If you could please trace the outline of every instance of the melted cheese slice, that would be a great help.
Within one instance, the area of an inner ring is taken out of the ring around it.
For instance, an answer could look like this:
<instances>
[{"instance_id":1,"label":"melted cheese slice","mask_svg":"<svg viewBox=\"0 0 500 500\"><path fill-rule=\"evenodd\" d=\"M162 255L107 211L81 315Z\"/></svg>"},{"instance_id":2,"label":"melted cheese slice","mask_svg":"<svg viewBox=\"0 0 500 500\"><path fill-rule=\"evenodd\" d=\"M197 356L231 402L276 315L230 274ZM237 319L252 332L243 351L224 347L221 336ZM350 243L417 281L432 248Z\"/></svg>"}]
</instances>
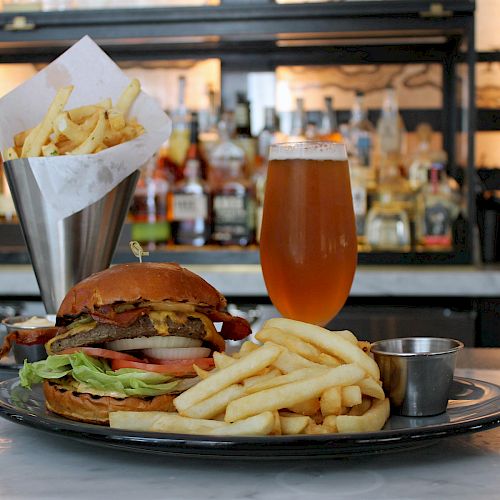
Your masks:
<instances>
[{"instance_id":1,"label":"melted cheese slice","mask_svg":"<svg viewBox=\"0 0 500 500\"><path fill-rule=\"evenodd\" d=\"M203 314L195 312L189 312L189 313L174 311L160 311L154 310L149 313L149 317L155 329L159 335L164 336L170 335L167 318L178 324L185 324L190 317L199 319L203 324L205 328L206 334L203 340L216 346L218 350L224 350L225 346L224 340L216 330L211 320Z\"/></svg>"},{"instance_id":2,"label":"melted cheese slice","mask_svg":"<svg viewBox=\"0 0 500 500\"><path fill-rule=\"evenodd\" d=\"M48 341L45 345L46 350L48 355L54 354L51 348L52 344L57 340L63 339L77 334L82 333L89 331L93 329L97 326L97 321L90 321L90 322L82 324L70 329L62 334L57 335Z\"/></svg>"}]
</instances>

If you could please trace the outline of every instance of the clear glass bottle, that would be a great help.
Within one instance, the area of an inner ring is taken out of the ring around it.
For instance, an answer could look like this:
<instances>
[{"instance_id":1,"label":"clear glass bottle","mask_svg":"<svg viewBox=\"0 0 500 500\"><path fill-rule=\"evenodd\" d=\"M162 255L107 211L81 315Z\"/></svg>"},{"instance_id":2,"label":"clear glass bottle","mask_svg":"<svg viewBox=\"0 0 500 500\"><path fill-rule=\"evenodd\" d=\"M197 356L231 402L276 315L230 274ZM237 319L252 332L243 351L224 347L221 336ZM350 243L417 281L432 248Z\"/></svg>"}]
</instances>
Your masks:
<instances>
[{"instance_id":1,"label":"clear glass bottle","mask_svg":"<svg viewBox=\"0 0 500 500\"><path fill-rule=\"evenodd\" d=\"M246 157L244 150L231 140L231 118L228 113L224 113L218 125L219 141L212 149L209 160L208 176L209 184L212 190L219 187L225 181L229 174L230 170L237 168L244 172Z\"/></svg>"},{"instance_id":2,"label":"clear glass bottle","mask_svg":"<svg viewBox=\"0 0 500 500\"><path fill-rule=\"evenodd\" d=\"M238 93L236 106L234 115L235 123L235 130L234 141L238 146L244 150L246 156L245 169L245 174L249 177L254 174L257 151L257 140L252 136L251 131L250 104L244 93Z\"/></svg>"},{"instance_id":3,"label":"clear glass bottle","mask_svg":"<svg viewBox=\"0 0 500 500\"><path fill-rule=\"evenodd\" d=\"M162 244L166 244L170 237L170 226L167 219L167 195L169 185L162 172L156 168L156 160L154 158L144 166L135 191L130 209L130 219L132 224L131 233L132 239L138 241L149 249L153 249Z\"/></svg>"},{"instance_id":4,"label":"clear glass bottle","mask_svg":"<svg viewBox=\"0 0 500 500\"><path fill-rule=\"evenodd\" d=\"M351 162L363 167L372 167L372 162L373 139L375 130L373 124L369 121L367 111L364 104L364 94L361 92L357 92L351 111L351 116L349 124L347 144Z\"/></svg>"},{"instance_id":5,"label":"clear glass bottle","mask_svg":"<svg viewBox=\"0 0 500 500\"><path fill-rule=\"evenodd\" d=\"M343 142L343 137L339 130L337 116L336 112L333 105L333 97L328 96L324 98L324 108L322 116L321 125L319 131L319 139L324 140L335 142Z\"/></svg>"},{"instance_id":6,"label":"clear glass bottle","mask_svg":"<svg viewBox=\"0 0 500 500\"><path fill-rule=\"evenodd\" d=\"M182 167L184 163L189 145L190 134L189 121L189 115L185 103L186 81L185 76L180 76L178 83L178 105L172 113L172 132L169 140L168 151L168 155L170 159L179 169L182 173ZM176 175L176 179L180 177L180 175Z\"/></svg>"},{"instance_id":7,"label":"clear glass bottle","mask_svg":"<svg viewBox=\"0 0 500 500\"><path fill-rule=\"evenodd\" d=\"M292 115L292 121L290 134L288 138L289 141L302 141L306 139L307 116L304 107L304 102L303 98L296 98L296 108Z\"/></svg>"},{"instance_id":8,"label":"clear glass bottle","mask_svg":"<svg viewBox=\"0 0 500 500\"><path fill-rule=\"evenodd\" d=\"M404 123L400 115L395 88L389 87L386 89L380 118L377 124L377 133L381 156L380 175L384 177L386 168L392 168L394 164L401 164L401 157L405 128Z\"/></svg>"},{"instance_id":9,"label":"clear glass bottle","mask_svg":"<svg viewBox=\"0 0 500 500\"><path fill-rule=\"evenodd\" d=\"M223 245L239 245L244 246L250 244L254 240L255 212L254 195L252 185L244 176L245 155L242 149L230 140L226 123L222 120L219 126L221 141L213 150L210 165L210 174L213 205L212 209L213 217L213 225L212 240L216 243Z\"/></svg>"},{"instance_id":10,"label":"clear glass bottle","mask_svg":"<svg viewBox=\"0 0 500 500\"><path fill-rule=\"evenodd\" d=\"M274 107L266 107L264 111L265 115L265 122L264 127L258 136L258 156L261 163L267 163L270 146L276 142L278 132L276 115Z\"/></svg>"},{"instance_id":11,"label":"clear glass bottle","mask_svg":"<svg viewBox=\"0 0 500 500\"><path fill-rule=\"evenodd\" d=\"M434 163L431 167L429 175L429 182L423 189L423 208L420 240L423 245L440 249L450 249L452 245L452 231L453 225L460 211L459 198L459 193L451 187L442 164L438 163Z\"/></svg>"},{"instance_id":12,"label":"clear glass bottle","mask_svg":"<svg viewBox=\"0 0 500 500\"><path fill-rule=\"evenodd\" d=\"M208 189L201 179L200 170L200 161L196 158L191 158L186 161L184 172L184 180L180 181L169 193L168 200L168 217L171 225L173 242L177 244L184 245L202 246L206 244L210 237L211 228L210 224L209 199L209 193Z\"/></svg>"},{"instance_id":13,"label":"clear glass bottle","mask_svg":"<svg viewBox=\"0 0 500 500\"><path fill-rule=\"evenodd\" d=\"M190 160L197 160L199 167L199 174L202 179L207 179L208 173L208 168L207 163L203 154L201 146L199 139L199 124L198 113L194 112L191 114L190 135L190 141L189 146L187 151L184 165L183 169L184 173L186 169L186 163Z\"/></svg>"}]
</instances>

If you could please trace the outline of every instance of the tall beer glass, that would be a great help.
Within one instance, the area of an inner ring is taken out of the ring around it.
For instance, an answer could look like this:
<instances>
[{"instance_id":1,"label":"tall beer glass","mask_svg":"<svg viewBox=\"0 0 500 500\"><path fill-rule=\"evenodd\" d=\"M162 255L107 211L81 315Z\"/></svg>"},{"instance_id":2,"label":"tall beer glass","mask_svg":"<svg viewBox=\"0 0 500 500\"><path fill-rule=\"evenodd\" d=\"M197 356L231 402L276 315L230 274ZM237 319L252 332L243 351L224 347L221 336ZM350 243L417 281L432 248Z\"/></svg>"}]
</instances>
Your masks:
<instances>
[{"instance_id":1,"label":"tall beer glass","mask_svg":"<svg viewBox=\"0 0 500 500\"><path fill-rule=\"evenodd\" d=\"M274 305L284 317L321 325L325 324L335 316L343 306L349 294L355 272L357 257L357 245L355 223L346 150L343 144L312 141L308 142L278 144L271 146L260 243L261 264L268 293Z\"/></svg>"}]
</instances>

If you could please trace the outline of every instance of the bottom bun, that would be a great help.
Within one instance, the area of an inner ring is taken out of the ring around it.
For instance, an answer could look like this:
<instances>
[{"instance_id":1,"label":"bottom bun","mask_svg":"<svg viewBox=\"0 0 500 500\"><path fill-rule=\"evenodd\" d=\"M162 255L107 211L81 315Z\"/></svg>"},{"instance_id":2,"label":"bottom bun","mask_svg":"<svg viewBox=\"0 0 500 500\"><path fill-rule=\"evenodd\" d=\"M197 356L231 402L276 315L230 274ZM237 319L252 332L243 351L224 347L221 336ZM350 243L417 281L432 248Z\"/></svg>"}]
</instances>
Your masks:
<instances>
[{"instance_id":1,"label":"bottom bun","mask_svg":"<svg viewBox=\"0 0 500 500\"><path fill-rule=\"evenodd\" d=\"M107 396L94 396L90 394L82 393L65 389L55 383L44 381L43 387L44 391L46 406L48 410L69 419L87 423L105 425L109 424L109 413L115 411L175 411L173 404L173 396L168 394L152 397L145 399L138 397L129 397L124 399L120 399Z\"/></svg>"}]
</instances>

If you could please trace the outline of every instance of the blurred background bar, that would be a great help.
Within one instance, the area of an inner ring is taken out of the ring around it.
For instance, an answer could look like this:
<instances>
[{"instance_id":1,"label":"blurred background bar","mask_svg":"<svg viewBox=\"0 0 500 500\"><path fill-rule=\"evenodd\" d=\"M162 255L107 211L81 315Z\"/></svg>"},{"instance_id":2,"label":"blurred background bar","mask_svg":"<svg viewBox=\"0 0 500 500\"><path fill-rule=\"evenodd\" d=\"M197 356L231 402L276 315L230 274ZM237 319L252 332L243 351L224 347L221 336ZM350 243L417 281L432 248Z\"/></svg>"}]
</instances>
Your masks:
<instances>
[{"instance_id":1,"label":"blurred background bar","mask_svg":"<svg viewBox=\"0 0 500 500\"><path fill-rule=\"evenodd\" d=\"M156 97L173 119L173 134L143 169L113 262L125 262L135 259L128 249L130 239L137 239L152 252L150 259L191 265L229 296L232 306L257 324L273 313L260 273L258 249L269 145L279 141L318 139L346 142L348 148L358 236L359 266L349 302L331 327L350 327L369 339L414 335L454 336L469 346L500 346L500 34L497 28L500 6L497 0L398 1L198 0L103 1L53 0L37 1L0 1L0 96L17 87L86 33L93 37L130 76L140 78L145 91ZM44 312L8 187L2 178L0 194L0 314Z\"/></svg>"}]
</instances>

